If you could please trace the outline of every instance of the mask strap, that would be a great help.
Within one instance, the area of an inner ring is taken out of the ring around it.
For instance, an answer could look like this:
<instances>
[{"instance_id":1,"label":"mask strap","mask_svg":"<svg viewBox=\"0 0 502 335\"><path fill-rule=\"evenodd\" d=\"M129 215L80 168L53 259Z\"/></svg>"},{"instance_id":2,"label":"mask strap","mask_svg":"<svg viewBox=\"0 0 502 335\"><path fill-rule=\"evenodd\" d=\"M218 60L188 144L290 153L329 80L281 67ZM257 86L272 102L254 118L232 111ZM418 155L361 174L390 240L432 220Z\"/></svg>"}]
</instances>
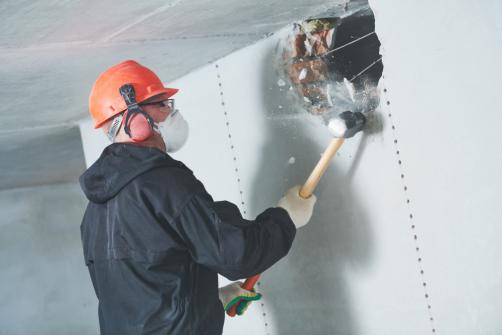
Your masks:
<instances>
[{"instance_id":1,"label":"mask strap","mask_svg":"<svg viewBox=\"0 0 502 335\"><path fill-rule=\"evenodd\" d=\"M150 126L154 130L154 122L153 118L144 111L139 105L136 100L136 96L134 88L131 84L125 84L120 87L119 91L127 106L126 118L125 121L124 130L129 137L132 138L130 130L129 125L131 118L134 114L142 114L147 120Z\"/></svg>"}]
</instances>

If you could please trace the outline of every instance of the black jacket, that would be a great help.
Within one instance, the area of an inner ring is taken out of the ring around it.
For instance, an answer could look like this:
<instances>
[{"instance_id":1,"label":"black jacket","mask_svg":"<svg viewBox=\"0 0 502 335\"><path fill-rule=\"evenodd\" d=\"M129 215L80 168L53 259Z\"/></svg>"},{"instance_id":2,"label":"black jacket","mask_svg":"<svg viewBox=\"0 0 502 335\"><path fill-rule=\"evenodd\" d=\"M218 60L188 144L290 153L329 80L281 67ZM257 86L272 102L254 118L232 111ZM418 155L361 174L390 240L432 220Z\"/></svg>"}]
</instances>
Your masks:
<instances>
[{"instance_id":1,"label":"black jacket","mask_svg":"<svg viewBox=\"0 0 502 335\"><path fill-rule=\"evenodd\" d=\"M217 272L231 280L248 277L265 270L287 254L294 238L296 230L287 212L280 208L269 208L252 221L243 219L237 207L228 201L215 202L187 167L159 150L130 144L112 144L105 149L100 157L80 178L81 187L90 201L81 224L81 233L85 259L99 303L99 317L101 334L221 334L224 320L224 311L218 297Z\"/></svg>"}]
</instances>

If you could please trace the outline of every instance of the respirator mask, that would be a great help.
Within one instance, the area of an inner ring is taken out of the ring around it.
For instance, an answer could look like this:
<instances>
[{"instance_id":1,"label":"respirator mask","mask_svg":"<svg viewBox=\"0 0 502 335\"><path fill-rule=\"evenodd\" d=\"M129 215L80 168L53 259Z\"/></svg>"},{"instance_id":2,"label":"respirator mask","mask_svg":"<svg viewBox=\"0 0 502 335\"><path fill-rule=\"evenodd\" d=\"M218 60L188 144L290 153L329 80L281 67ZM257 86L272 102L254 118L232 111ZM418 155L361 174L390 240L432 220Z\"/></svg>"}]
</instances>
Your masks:
<instances>
[{"instance_id":1,"label":"respirator mask","mask_svg":"<svg viewBox=\"0 0 502 335\"><path fill-rule=\"evenodd\" d=\"M166 151L170 153L176 152L182 148L188 139L189 129L188 123L177 109L172 109L172 110L164 121L155 123L154 130L162 136L166 145ZM174 99L169 99L173 101L173 107L174 105Z\"/></svg>"}]
</instances>

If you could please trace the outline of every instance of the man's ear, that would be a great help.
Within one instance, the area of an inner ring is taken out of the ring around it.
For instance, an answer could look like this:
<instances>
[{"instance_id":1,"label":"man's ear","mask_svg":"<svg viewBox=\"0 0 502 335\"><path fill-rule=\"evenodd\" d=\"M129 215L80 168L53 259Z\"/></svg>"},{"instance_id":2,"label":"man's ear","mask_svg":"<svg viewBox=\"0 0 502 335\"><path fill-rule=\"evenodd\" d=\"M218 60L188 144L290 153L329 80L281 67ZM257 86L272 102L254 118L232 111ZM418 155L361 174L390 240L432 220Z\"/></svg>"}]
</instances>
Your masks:
<instances>
[{"instance_id":1,"label":"man's ear","mask_svg":"<svg viewBox=\"0 0 502 335\"><path fill-rule=\"evenodd\" d=\"M142 114L136 114L131 116L129 124L130 131L131 135L130 137L133 142L141 142L145 141L153 135L153 131L152 127L146 117Z\"/></svg>"}]
</instances>

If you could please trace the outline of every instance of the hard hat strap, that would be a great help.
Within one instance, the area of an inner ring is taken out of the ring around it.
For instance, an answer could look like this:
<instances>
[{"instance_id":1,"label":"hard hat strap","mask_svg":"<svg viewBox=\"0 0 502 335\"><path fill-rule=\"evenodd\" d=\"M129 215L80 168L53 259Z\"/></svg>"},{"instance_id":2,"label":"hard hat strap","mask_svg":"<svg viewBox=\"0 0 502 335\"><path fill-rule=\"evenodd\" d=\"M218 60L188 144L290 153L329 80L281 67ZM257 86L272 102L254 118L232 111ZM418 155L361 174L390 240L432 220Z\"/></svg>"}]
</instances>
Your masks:
<instances>
[{"instance_id":1,"label":"hard hat strap","mask_svg":"<svg viewBox=\"0 0 502 335\"><path fill-rule=\"evenodd\" d=\"M153 118L149 115L141 108L137 102L134 87L130 84L125 84L120 87L119 91L127 106L126 118L124 128L124 130L129 137L132 138L131 131L130 133L129 123L131 119L134 114L142 114L147 120L150 126L154 130L154 122Z\"/></svg>"}]
</instances>

